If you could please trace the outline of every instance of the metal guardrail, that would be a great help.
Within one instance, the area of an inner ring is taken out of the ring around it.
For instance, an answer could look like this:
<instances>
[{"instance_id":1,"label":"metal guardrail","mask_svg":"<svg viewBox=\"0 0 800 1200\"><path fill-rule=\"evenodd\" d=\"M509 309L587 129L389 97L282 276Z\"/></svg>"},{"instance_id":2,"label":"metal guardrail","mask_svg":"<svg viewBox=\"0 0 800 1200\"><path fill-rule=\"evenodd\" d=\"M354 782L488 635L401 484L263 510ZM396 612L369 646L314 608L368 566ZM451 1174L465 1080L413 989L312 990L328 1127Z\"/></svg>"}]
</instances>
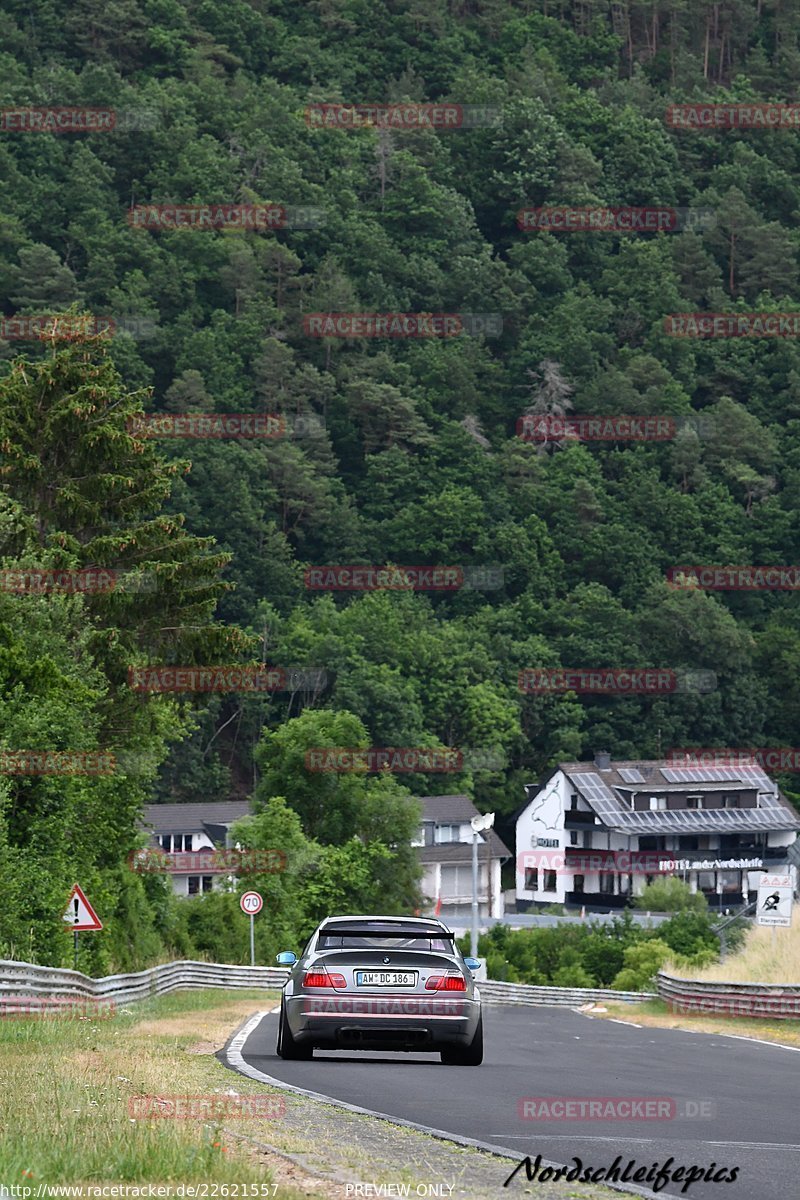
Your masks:
<instances>
[{"instance_id":1,"label":"metal guardrail","mask_svg":"<svg viewBox=\"0 0 800 1200\"><path fill-rule=\"evenodd\" d=\"M6 1012L13 1010L13 1001L19 1001L22 1009L27 1001L51 997L54 1001L53 1010L60 1008L56 1001L67 998L76 1001L104 1001L110 1005L119 1005L182 989L207 987L244 988L262 987L269 988L282 987L289 972L284 968L254 967L187 961L178 961L160 965L137 973L115 975L94 979L74 970L49 967L9 960L0 960L0 1003Z\"/></svg>"},{"instance_id":2,"label":"metal guardrail","mask_svg":"<svg viewBox=\"0 0 800 1200\"><path fill-rule=\"evenodd\" d=\"M764 1017L783 1019L800 1019L800 984L781 984L716 982L685 979L660 971L656 978L658 994L674 1012L737 1016Z\"/></svg>"},{"instance_id":3,"label":"metal guardrail","mask_svg":"<svg viewBox=\"0 0 800 1200\"><path fill-rule=\"evenodd\" d=\"M235 988L281 988L289 974L286 968L241 966L187 961L177 961L132 974L117 975L94 979L70 969L55 968L8 960L0 960L0 1006L6 1013L34 1008L38 1011L47 1011L47 999L52 1000L52 1011L63 1009L65 1000L103 1002L110 1006L133 1002L181 989L206 987ZM558 988L492 981L478 983L482 998L493 1003L576 1006L592 1001L611 999L633 1002L656 997L650 993L619 992L607 989Z\"/></svg>"},{"instance_id":4,"label":"metal guardrail","mask_svg":"<svg viewBox=\"0 0 800 1200\"><path fill-rule=\"evenodd\" d=\"M61 1011L69 1001L103 1002L111 1007L183 989L204 988L281 988L289 974L286 968L231 965L182 960L160 965L144 971L94 979L76 971L9 960L0 960L0 1009L7 1014L34 1010ZM661 997L675 1012L703 1013L800 1019L800 984L710 982L679 978L662 971L656 976L657 992L633 992L599 988L563 988L494 981L479 982L481 997L489 1003L578 1007L587 1003L607 1000L634 1003Z\"/></svg>"},{"instance_id":5,"label":"metal guardrail","mask_svg":"<svg viewBox=\"0 0 800 1200\"><path fill-rule=\"evenodd\" d=\"M554 1005L575 1007L591 1002L606 1000L629 1002L639 1002L649 999L657 999L657 993L618 991L600 988L595 989L542 986L494 981L485 981L478 984L482 999L494 1003L537 1005Z\"/></svg>"}]
</instances>

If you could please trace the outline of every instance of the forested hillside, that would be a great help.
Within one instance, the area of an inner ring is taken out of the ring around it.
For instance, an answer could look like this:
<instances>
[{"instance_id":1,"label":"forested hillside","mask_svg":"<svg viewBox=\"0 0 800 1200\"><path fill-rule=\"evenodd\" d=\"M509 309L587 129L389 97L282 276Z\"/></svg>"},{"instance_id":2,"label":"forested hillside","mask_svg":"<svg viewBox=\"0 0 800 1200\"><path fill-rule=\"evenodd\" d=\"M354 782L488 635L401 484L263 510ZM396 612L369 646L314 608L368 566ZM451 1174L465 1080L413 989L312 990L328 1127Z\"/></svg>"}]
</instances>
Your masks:
<instances>
[{"instance_id":1,"label":"forested hillside","mask_svg":"<svg viewBox=\"0 0 800 1200\"><path fill-rule=\"evenodd\" d=\"M4 748L127 748L140 766L122 779L0 778L0 953L64 957L57 901L79 867L112 916L112 961L138 963L167 949L204 949L157 881L126 870L142 802L255 794L265 807L249 844L295 846L292 871L268 882L294 931L334 903L415 903L410 793L472 791L480 808L511 814L529 783L560 757L655 757L675 746L794 746L800 727L800 613L792 590L720 591L670 587L667 572L678 564L800 564L800 353L795 337L671 337L668 314L799 311L800 128L674 129L664 116L671 103L792 102L800 85L798 0L732 0L728 3L366 0L200 0L5 0L0 107L98 107L122 114L115 128L83 132L0 129L0 302L3 318L80 311L117 321L115 337L0 342L0 565L158 567L159 591L134 598L19 597L0 591L0 745ZM324 673L319 683L266 695L197 696L194 713L179 698L132 698L124 685L129 664L247 661ZM488 768L390 777L309 774L304 754L313 746L448 747L491 751ZM711 672L711 689L627 696L522 694L517 677L526 668L562 666ZM600 206L704 210L697 227L633 233L520 229L520 208ZM678 433L664 441L529 442L516 434L521 415L562 413L672 417ZM494 328L447 337L310 336L308 314L331 313L493 314ZM313 565L391 564L459 567L474 583L455 590L313 591L304 576ZM408 101L479 106L488 116L467 129L315 125L308 106ZM139 413L284 415L289 437L136 440L125 421ZM139 205L280 205L290 217L265 229L134 228L129 213Z\"/></svg>"}]
</instances>

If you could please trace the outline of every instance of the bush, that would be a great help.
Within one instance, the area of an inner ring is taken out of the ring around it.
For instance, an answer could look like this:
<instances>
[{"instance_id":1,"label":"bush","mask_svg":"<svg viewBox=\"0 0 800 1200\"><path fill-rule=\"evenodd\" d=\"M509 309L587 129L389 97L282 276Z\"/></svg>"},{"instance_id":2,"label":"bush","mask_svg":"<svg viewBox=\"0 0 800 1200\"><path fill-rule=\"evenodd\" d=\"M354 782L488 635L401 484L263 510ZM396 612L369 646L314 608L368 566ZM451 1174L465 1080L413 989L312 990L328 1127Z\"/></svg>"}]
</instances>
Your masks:
<instances>
[{"instance_id":1,"label":"bush","mask_svg":"<svg viewBox=\"0 0 800 1200\"><path fill-rule=\"evenodd\" d=\"M646 991L651 990L656 973L672 955L672 947L660 938L652 938L626 948L624 952L624 967L615 977L611 985L614 990L627 991Z\"/></svg>"},{"instance_id":2,"label":"bush","mask_svg":"<svg viewBox=\"0 0 800 1200\"><path fill-rule=\"evenodd\" d=\"M634 907L638 910L675 913L685 911L705 912L709 909L705 896L700 892L692 893L690 887L680 879L674 876L664 876L646 885L641 895L633 900Z\"/></svg>"},{"instance_id":3,"label":"bush","mask_svg":"<svg viewBox=\"0 0 800 1200\"><path fill-rule=\"evenodd\" d=\"M713 929L714 919L707 910L703 912L686 911L678 913L669 920L661 924L658 930L658 938L666 942L677 954L692 956L704 951L713 950L715 962L718 945L718 939Z\"/></svg>"}]
</instances>

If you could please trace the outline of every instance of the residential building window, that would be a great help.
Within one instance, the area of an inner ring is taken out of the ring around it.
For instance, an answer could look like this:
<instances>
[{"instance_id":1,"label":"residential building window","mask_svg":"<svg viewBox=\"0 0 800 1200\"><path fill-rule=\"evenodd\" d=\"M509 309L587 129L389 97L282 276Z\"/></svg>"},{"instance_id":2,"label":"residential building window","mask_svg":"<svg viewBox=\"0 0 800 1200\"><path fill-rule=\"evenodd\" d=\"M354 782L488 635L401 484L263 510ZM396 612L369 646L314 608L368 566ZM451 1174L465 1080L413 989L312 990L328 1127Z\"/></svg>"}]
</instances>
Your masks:
<instances>
[{"instance_id":1,"label":"residential building window","mask_svg":"<svg viewBox=\"0 0 800 1200\"><path fill-rule=\"evenodd\" d=\"M173 853L188 852L192 852L192 834L165 834L160 836L160 841L161 847L164 851Z\"/></svg>"},{"instance_id":2,"label":"residential building window","mask_svg":"<svg viewBox=\"0 0 800 1200\"><path fill-rule=\"evenodd\" d=\"M578 838L579 836L577 831L571 831L569 835L570 837L570 845L574 846L578 846Z\"/></svg>"},{"instance_id":3,"label":"residential building window","mask_svg":"<svg viewBox=\"0 0 800 1200\"><path fill-rule=\"evenodd\" d=\"M525 881L524 886L526 890L534 891L538 890L538 868L525 868Z\"/></svg>"},{"instance_id":4,"label":"residential building window","mask_svg":"<svg viewBox=\"0 0 800 1200\"><path fill-rule=\"evenodd\" d=\"M573 888L574 893L577 894L582 895L584 891L584 883L585 879L584 875L575 875L574 879Z\"/></svg>"},{"instance_id":5,"label":"residential building window","mask_svg":"<svg viewBox=\"0 0 800 1200\"><path fill-rule=\"evenodd\" d=\"M556 891L556 871L545 871L544 874L543 891Z\"/></svg>"},{"instance_id":6,"label":"residential building window","mask_svg":"<svg viewBox=\"0 0 800 1200\"><path fill-rule=\"evenodd\" d=\"M703 809L703 796L688 796L686 802L687 809Z\"/></svg>"},{"instance_id":7,"label":"residential building window","mask_svg":"<svg viewBox=\"0 0 800 1200\"><path fill-rule=\"evenodd\" d=\"M678 850L698 850L699 846L699 839L695 836L680 836L678 839Z\"/></svg>"},{"instance_id":8,"label":"residential building window","mask_svg":"<svg viewBox=\"0 0 800 1200\"><path fill-rule=\"evenodd\" d=\"M592 839L593 835L589 832L585 832L583 835L583 848L588 849L592 849Z\"/></svg>"},{"instance_id":9,"label":"residential building window","mask_svg":"<svg viewBox=\"0 0 800 1200\"><path fill-rule=\"evenodd\" d=\"M739 807L739 795L724 794L722 798L722 807L728 809Z\"/></svg>"},{"instance_id":10,"label":"residential building window","mask_svg":"<svg viewBox=\"0 0 800 1200\"><path fill-rule=\"evenodd\" d=\"M436 827L436 840L439 844L446 843L458 842L459 838L460 826L456 824L441 824Z\"/></svg>"},{"instance_id":11,"label":"residential building window","mask_svg":"<svg viewBox=\"0 0 800 1200\"><path fill-rule=\"evenodd\" d=\"M579 799L577 794L570 794L570 811L578 811L578 799Z\"/></svg>"},{"instance_id":12,"label":"residential building window","mask_svg":"<svg viewBox=\"0 0 800 1200\"><path fill-rule=\"evenodd\" d=\"M614 873L609 871L604 871L600 873L599 890L601 894L614 895Z\"/></svg>"},{"instance_id":13,"label":"residential building window","mask_svg":"<svg viewBox=\"0 0 800 1200\"><path fill-rule=\"evenodd\" d=\"M193 895L210 892L213 888L213 877L209 875L207 876L188 876L187 880L188 888L188 894Z\"/></svg>"},{"instance_id":14,"label":"residential building window","mask_svg":"<svg viewBox=\"0 0 800 1200\"><path fill-rule=\"evenodd\" d=\"M716 885L716 873L712 871L702 871L698 873L698 889L704 892L714 892Z\"/></svg>"},{"instance_id":15,"label":"residential building window","mask_svg":"<svg viewBox=\"0 0 800 1200\"><path fill-rule=\"evenodd\" d=\"M472 890L472 876L471 865L461 864L444 864L441 869L440 895L445 903L466 902L471 898ZM487 891L487 874L485 865L482 861L479 865L478 880L478 891L480 897L485 898Z\"/></svg>"},{"instance_id":16,"label":"residential building window","mask_svg":"<svg viewBox=\"0 0 800 1200\"><path fill-rule=\"evenodd\" d=\"M665 811L667 808L667 797L651 796L649 799L649 805L650 811Z\"/></svg>"}]
</instances>

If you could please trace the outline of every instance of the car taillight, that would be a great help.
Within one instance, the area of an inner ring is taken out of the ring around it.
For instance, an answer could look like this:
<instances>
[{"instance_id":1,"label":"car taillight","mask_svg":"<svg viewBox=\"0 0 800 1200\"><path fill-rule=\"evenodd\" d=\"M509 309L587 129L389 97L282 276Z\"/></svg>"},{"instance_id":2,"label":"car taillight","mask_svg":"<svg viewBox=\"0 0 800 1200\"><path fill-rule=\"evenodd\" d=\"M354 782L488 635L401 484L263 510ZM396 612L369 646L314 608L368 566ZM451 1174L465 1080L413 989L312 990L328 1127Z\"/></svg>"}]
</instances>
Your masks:
<instances>
[{"instance_id":1,"label":"car taillight","mask_svg":"<svg viewBox=\"0 0 800 1200\"><path fill-rule=\"evenodd\" d=\"M346 988L346 981L344 976L340 974L333 974L326 971L313 971L305 971L302 986L308 988Z\"/></svg>"},{"instance_id":2,"label":"car taillight","mask_svg":"<svg viewBox=\"0 0 800 1200\"><path fill-rule=\"evenodd\" d=\"M466 980L460 975L447 975L443 976L433 976L428 979L425 985L426 990L466 991Z\"/></svg>"}]
</instances>

